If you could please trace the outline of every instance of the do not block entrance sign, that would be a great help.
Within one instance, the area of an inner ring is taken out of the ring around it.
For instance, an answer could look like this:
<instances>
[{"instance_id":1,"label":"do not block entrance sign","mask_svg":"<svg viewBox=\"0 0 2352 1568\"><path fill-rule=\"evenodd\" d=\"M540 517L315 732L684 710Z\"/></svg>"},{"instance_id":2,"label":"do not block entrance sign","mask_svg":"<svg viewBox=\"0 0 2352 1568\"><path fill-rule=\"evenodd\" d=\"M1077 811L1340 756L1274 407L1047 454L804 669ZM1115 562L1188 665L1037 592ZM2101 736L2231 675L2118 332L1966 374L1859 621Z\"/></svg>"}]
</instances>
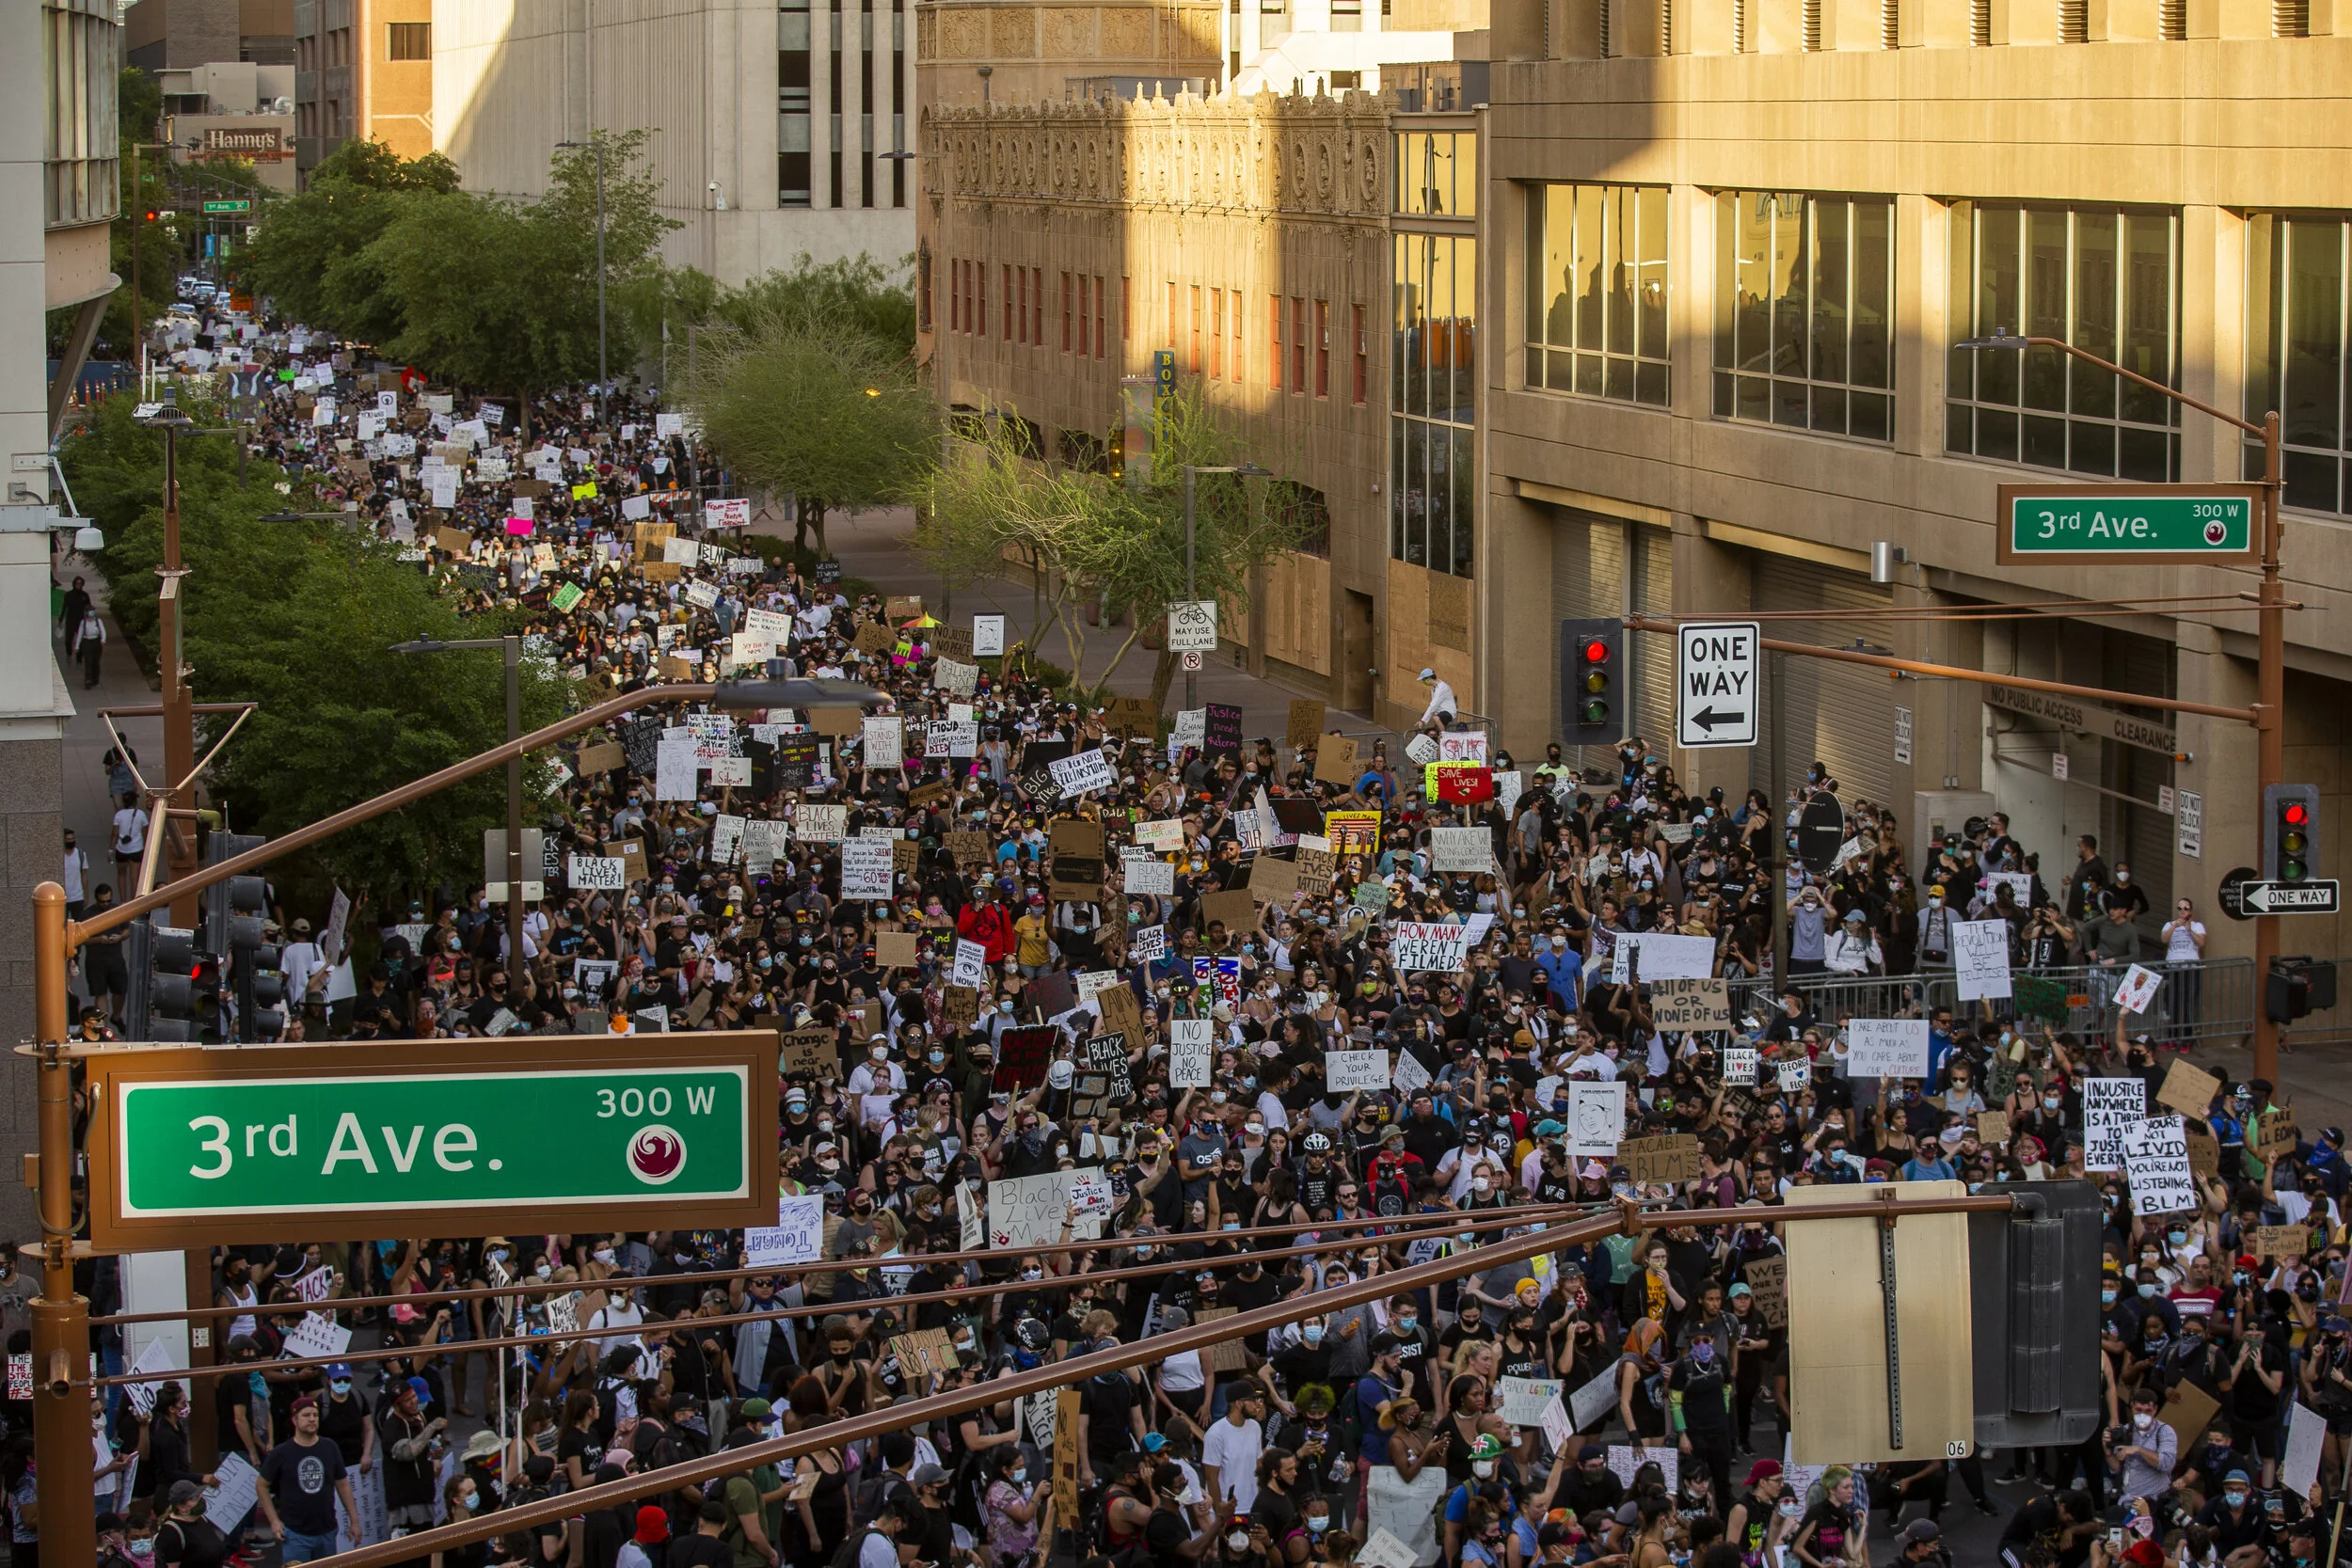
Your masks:
<instances>
[{"instance_id":1,"label":"do not block entrance sign","mask_svg":"<svg viewBox=\"0 0 2352 1568\"><path fill-rule=\"evenodd\" d=\"M1758 623L1685 623L1677 629L1677 742L1682 748L1749 747L1757 743L1760 691L1758 670L1760 638Z\"/></svg>"}]
</instances>

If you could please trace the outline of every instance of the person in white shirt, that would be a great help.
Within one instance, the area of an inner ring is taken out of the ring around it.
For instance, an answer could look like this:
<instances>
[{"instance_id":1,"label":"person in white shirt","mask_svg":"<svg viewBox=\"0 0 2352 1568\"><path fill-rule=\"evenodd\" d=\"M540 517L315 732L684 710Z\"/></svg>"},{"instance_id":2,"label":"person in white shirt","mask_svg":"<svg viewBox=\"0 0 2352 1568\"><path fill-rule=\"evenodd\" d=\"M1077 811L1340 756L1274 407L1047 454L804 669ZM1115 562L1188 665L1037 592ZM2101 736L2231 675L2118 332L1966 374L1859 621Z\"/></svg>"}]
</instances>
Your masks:
<instances>
[{"instance_id":1,"label":"person in white shirt","mask_svg":"<svg viewBox=\"0 0 2352 1568\"><path fill-rule=\"evenodd\" d=\"M69 918L79 920L87 897L89 862L87 852L78 847L76 837L72 830L67 828L64 832L61 880L66 895Z\"/></svg>"},{"instance_id":2,"label":"person in white shirt","mask_svg":"<svg viewBox=\"0 0 2352 1568\"><path fill-rule=\"evenodd\" d=\"M1449 683L1438 677L1433 668L1423 668L1419 674L1420 683L1431 689L1430 700L1419 721L1421 724L1442 723L1459 711L1454 693Z\"/></svg>"},{"instance_id":3,"label":"person in white shirt","mask_svg":"<svg viewBox=\"0 0 2352 1568\"><path fill-rule=\"evenodd\" d=\"M113 817L113 847L119 881L127 875L134 876L146 848L148 823L147 815L139 809L135 796L126 794L120 797L120 803Z\"/></svg>"},{"instance_id":4,"label":"person in white shirt","mask_svg":"<svg viewBox=\"0 0 2352 1568\"><path fill-rule=\"evenodd\" d=\"M2168 1012L2176 1029L2185 1030L2198 1019L2201 1010L2202 973L2194 966L2201 960L2207 938L2207 927L2195 919L2192 900L2176 897L2172 918L2161 928L2160 939L2165 944L2165 958L2169 969L2165 989L2169 993Z\"/></svg>"},{"instance_id":5,"label":"person in white shirt","mask_svg":"<svg viewBox=\"0 0 2352 1568\"><path fill-rule=\"evenodd\" d=\"M1263 1391L1253 1386L1244 1386L1232 1392L1224 1418L1213 1423L1203 1437L1200 1455L1209 1499L1225 1517L1246 1516L1253 1511L1258 1493L1257 1467L1263 1447L1262 1424L1257 1418L1263 1412Z\"/></svg>"}]
</instances>

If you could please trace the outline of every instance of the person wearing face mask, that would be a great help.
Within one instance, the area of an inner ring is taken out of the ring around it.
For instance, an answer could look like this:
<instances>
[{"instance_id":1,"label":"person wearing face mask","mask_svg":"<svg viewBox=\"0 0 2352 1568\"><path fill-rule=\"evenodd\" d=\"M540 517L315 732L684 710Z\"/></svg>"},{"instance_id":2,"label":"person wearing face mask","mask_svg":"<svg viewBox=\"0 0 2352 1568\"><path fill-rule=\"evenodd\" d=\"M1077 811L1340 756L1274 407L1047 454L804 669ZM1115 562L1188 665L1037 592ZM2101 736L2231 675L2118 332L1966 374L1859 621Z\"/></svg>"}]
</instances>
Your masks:
<instances>
[{"instance_id":1,"label":"person wearing face mask","mask_svg":"<svg viewBox=\"0 0 2352 1568\"><path fill-rule=\"evenodd\" d=\"M2267 1530L2264 1506L2254 1498L2251 1475L2242 1467L2226 1472L2220 1492L2209 1500L2196 1517L2196 1524L2213 1532L2216 1552L2225 1560L2240 1549L2263 1545Z\"/></svg>"},{"instance_id":2,"label":"person wearing face mask","mask_svg":"<svg viewBox=\"0 0 2352 1568\"><path fill-rule=\"evenodd\" d=\"M1264 1386L1271 1401L1286 1419L1295 1419L1298 1411L1292 1402L1298 1392L1311 1386L1327 1385L1331 1377L1335 1346L1328 1338L1328 1321L1324 1317L1304 1319L1297 1326L1297 1338L1276 1352L1272 1358L1259 1366L1253 1375Z\"/></svg>"},{"instance_id":3,"label":"person wearing face mask","mask_svg":"<svg viewBox=\"0 0 2352 1568\"><path fill-rule=\"evenodd\" d=\"M1018 1563L1038 1543L1038 1486L1029 1482L1026 1461L1018 1444L1006 1444L985 1457L992 1477L984 1496L988 1544L996 1564Z\"/></svg>"},{"instance_id":4,"label":"person wearing face mask","mask_svg":"<svg viewBox=\"0 0 2352 1568\"><path fill-rule=\"evenodd\" d=\"M183 1478L171 1482L163 1498L163 1517L154 1534L152 1560L161 1568L224 1568L235 1545L205 1514L203 1489L192 1479Z\"/></svg>"},{"instance_id":5,"label":"person wearing face mask","mask_svg":"<svg viewBox=\"0 0 2352 1568\"><path fill-rule=\"evenodd\" d=\"M1718 1497L1730 1495L1729 1469L1732 1447L1732 1407L1729 1356L1717 1345L1717 1323L1703 1321L1692 1327L1685 1353L1675 1361L1668 1377L1669 1421L1680 1453L1708 1472Z\"/></svg>"},{"instance_id":6,"label":"person wearing face mask","mask_svg":"<svg viewBox=\"0 0 2352 1568\"><path fill-rule=\"evenodd\" d=\"M2163 1396L2153 1387L2143 1386L2133 1396L2131 1419L2127 1427L2110 1429L2106 1435L2106 1449L2111 1466L2120 1466L2122 1474L2120 1496L2126 1501L2137 1498L2154 1499L2170 1486L2170 1479L2178 1459L2178 1437L2171 1427L2156 1419Z\"/></svg>"}]
</instances>

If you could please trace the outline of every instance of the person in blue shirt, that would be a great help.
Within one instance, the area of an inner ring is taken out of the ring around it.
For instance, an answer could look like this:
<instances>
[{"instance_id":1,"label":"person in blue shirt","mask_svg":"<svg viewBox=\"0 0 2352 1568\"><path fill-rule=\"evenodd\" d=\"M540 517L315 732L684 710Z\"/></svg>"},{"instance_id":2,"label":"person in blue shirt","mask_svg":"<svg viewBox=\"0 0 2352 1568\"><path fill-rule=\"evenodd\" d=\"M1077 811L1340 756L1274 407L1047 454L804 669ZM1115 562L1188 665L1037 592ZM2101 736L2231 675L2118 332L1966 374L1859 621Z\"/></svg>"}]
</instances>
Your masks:
<instances>
[{"instance_id":1,"label":"person in blue shirt","mask_svg":"<svg viewBox=\"0 0 2352 1568\"><path fill-rule=\"evenodd\" d=\"M1911 1181L1957 1180L1959 1172L1950 1156L1950 1150L1959 1145L1963 1131L1956 1128L1935 1139L1922 1140L1915 1148L1913 1157L1899 1168L1899 1180Z\"/></svg>"},{"instance_id":2,"label":"person in blue shirt","mask_svg":"<svg viewBox=\"0 0 2352 1568\"><path fill-rule=\"evenodd\" d=\"M1548 989L1564 1011L1572 1015L1579 1010L1582 976L1581 957L1568 944L1565 935L1555 931L1535 953L1536 968L1544 977Z\"/></svg>"}]
</instances>

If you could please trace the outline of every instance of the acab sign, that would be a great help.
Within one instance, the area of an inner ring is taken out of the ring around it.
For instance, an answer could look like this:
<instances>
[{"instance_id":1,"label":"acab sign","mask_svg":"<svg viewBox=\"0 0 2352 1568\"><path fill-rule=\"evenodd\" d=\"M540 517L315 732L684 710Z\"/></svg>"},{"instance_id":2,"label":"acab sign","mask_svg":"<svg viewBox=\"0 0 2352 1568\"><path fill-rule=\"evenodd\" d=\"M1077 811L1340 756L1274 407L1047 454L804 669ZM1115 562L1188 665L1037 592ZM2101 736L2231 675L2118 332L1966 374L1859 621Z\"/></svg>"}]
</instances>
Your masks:
<instances>
[{"instance_id":1,"label":"acab sign","mask_svg":"<svg viewBox=\"0 0 2352 1568\"><path fill-rule=\"evenodd\" d=\"M776 1036L769 1031L663 1037L659 1056L622 1036L243 1049L232 1053L167 1047L99 1053L90 1057L92 1241L103 1247L271 1239L287 1233L358 1238L382 1233L388 1212L428 1230L459 1222L525 1228L727 1227L773 1221Z\"/></svg>"}]
</instances>

